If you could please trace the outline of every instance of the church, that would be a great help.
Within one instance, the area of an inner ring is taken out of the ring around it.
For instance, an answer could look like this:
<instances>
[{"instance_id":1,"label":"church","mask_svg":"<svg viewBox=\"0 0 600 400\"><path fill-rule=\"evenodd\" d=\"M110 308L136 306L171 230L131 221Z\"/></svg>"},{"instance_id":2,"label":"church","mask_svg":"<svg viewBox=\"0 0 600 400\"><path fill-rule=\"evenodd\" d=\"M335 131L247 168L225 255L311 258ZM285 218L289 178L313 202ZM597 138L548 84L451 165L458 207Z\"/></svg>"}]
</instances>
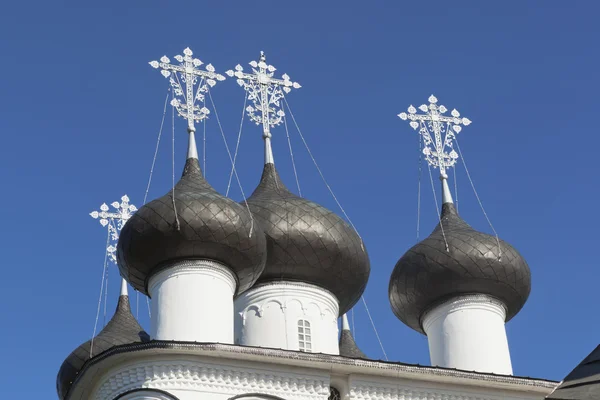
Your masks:
<instances>
[{"instance_id":1,"label":"church","mask_svg":"<svg viewBox=\"0 0 600 400\"><path fill-rule=\"evenodd\" d=\"M59 400L435 400L600 399L600 345L561 382L514 376L505 326L525 305L531 291L531 275L527 262L514 247L497 236L477 231L461 218L454 204L447 173L459 156L452 148L453 137L471 122L454 110L449 114L433 95L427 104L398 115L422 135L424 159L440 173L439 222L427 237L399 256L387 287L391 310L404 324L428 338L431 366L369 359L355 343L346 314L361 298L370 277L370 263L367 249L354 226L335 213L310 200L294 193L278 174L271 145L271 128L281 123L284 112L280 106L286 93L301 87L286 75L276 78L264 55L250 63L253 72L244 72L241 66L227 72L245 91L252 105L246 108L247 116L263 129L264 148L262 177L250 196L239 203L217 192L203 176L196 143L196 128L211 112L203 105L210 88L224 79L210 64L201 69L202 62L187 48L174 65L166 56L149 64L169 79L173 92L172 107L187 121L188 147L181 178L168 193L143 205L130 216L120 229L115 256L123 280L115 313L102 330L67 356L57 375L57 392ZM128 285L151 299L151 326L145 332L131 312Z\"/></svg>"}]
</instances>

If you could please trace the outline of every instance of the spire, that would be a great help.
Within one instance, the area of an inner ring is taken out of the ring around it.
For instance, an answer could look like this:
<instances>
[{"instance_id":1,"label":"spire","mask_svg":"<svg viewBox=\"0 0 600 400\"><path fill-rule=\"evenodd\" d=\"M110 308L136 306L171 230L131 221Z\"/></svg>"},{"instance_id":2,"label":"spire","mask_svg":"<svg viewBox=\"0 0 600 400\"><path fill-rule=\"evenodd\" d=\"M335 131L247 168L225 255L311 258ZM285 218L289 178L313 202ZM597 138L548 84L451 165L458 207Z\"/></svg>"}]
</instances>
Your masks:
<instances>
[{"instance_id":1,"label":"spire","mask_svg":"<svg viewBox=\"0 0 600 400\"><path fill-rule=\"evenodd\" d=\"M128 296L128 292L127 283L125 279L123 278L122 277L121 286L120 296Z\"/></svg>"},{"instance_id":2,"label":"spire","mask_svg":"<svg viewBox=\"0 0 600 400\"><path fill-rule=\"evenodd\" d=\"M252 68L252 73L245 73L242 66L238 64L234 70L225 71L228 76L237 78L237 82L247 93L248 99L252 100L253 105L249 105L245 110L249 118L258 125L262 125L263 131L263 138L265 142L265 164L274 164L274 159L271 144L271 136L270 128L281 124L285 115L280 101L284 98L284 94L290 93L291 88L300 88L301 86L296 82L292 82L287 74L283 74L281 79L274 78L274 72L276 68L266 63L266 56L262 50L260 54L259 62L253 61L249 63Z\"/></svg>"},{"instance_id":3,"label":"spire","mask_svg":"<svg viewBox=\"0 0 600 400\"><path fill-rule=\"evenodd\" d=\"M417 109L411 105L408 109L408 113L403 112L397 115L403 120L410 120L410 125L413 129L418 130L423 142L423 154L429 165L440 170L440 178L442 182L442 204L449 203L453 203L451 193L447 182L448 176L446 170L454 166L459 156L453 148L453 143L458 133L462 131L462 125L467 126L471 124L470 120L464 117L460 118L460 113L455 109L451 110L450 116L444 115L448 110L444 105L438 105L438 100L433 94L428 98L429 104L423 104L418 108L425 114L417 114Z\"/></svg>"},{"instance_id":4,"label":"spire","mask_svg":"<svg viewBox=\"0 0 600 400\"><path fill-rule=\"evenodd\" d=\"M451 203L453 203L453 201L450 189L447 181L449 177L445 174L444 174L440 176L440 179L442 183L442 204Z\"/></svg>"},{"instance_id":5,"label":"spire","mask_svg":"<svg viewBox=\"0 0 600 400\"><path fill-rule=\"evenodd\" d=\"M197 144L196 146L195 135L195 129L193 128L188 127L189 139L188 144L187 159L198 159Z\"/></svg>"},{"instance_id":6,"label":"spire","mask_svg":"<svg viewBox=\"0 0 600 400\"><path fill-rule=\"evenodd\" d=\"M346 312L342 317L342 329L345 330L350 331L350 328Z\"/></svg>"},{"instance_id":7,"label":"spire","mask_svg":"<svg viewBox=\"0 0 600 400\"><path fill-rule=\"evenodd\" d=\"M187 120L188 124L189 142L188 146L187 159L198 159L197 149L195 139L195 122L200 122L205 120L211 112L205 106L205 94L210 91L210 87L215 86L217 81L223 81L226 77L215 72L215 68L210 63L205 66L205 70L198 69L204 63L197 58L193 58L193 53L191 49L187 48L183 52L184 56L178 55L174 56L179 65L170 64L171 60L166 56L161 57L160 61L152 61L148 63L155 69L161 69L161 74L166 78L168 78L173 91L173 98L170 104L177 110L177 114ZM181 84L180 82L184 82L185 86L185 91ZM196 104L197 100L202 106Z\"/></svg>"},{"instance_id":8,"label":"spire","mask_svg":"<svg viewBox=\"0 0 600 400\"><path fill-rule=\"evenodd\" d=\"M342 332L340 336L339 345L339 351L341 356L353 358L360 358L367 359L366 355L358 348L351 332L347 316L347 314L343 314L342 319Z\"/></svg>"}]
</instances>

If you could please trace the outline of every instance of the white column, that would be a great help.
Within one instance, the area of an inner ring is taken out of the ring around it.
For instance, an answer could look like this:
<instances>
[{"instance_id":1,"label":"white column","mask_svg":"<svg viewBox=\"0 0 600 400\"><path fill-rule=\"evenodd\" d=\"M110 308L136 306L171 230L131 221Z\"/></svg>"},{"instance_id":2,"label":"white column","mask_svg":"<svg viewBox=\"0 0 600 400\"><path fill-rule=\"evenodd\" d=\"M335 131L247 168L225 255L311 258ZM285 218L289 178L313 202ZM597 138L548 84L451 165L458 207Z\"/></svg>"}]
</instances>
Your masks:
<instances>
[{"instance_id":1,"label":"white column","mask_svg":"<svg viewBox=\"0 0 600 400\"><path fill-rule=\"evenodd\" d=\"M279 281L260 285L249 290L238 297L235 301L235 329L236 343L249 346L276 348L292 350L303 350L318 353L339 354L338 333L338 324L339 306L336 297L328 291L313 285L303 283ZM306 322L310 330L306 331ZM298 326L301 320L303 325Z\"/></svg>"},{"instance_id":2,"label":"white column","mask_svg":"<svg viewBox=\"0 0 600 400\"><path fill-rule=\"evenodd\" d=\"M236 279L226 266L218 262L207 260L185 260L175 262L150 278L148 288L152 301L151 335L152 339L229 343L233 343L234 328L233 323L233 297L236 287Z\"/></svg>"},{"instance_id":3,"label":"white column","mask_svg":"<svg viewBox=\"0 0 600 400\"><path fill-rule=\"evenodd\" d=\"M423 328L427 335L429 344L431 365L473 371L512 375L512 368L505 326L506 309L501 302L486 295L469 295L455 298L439 305L426 313L423 319Z\"/></svg>"}]
</instances>

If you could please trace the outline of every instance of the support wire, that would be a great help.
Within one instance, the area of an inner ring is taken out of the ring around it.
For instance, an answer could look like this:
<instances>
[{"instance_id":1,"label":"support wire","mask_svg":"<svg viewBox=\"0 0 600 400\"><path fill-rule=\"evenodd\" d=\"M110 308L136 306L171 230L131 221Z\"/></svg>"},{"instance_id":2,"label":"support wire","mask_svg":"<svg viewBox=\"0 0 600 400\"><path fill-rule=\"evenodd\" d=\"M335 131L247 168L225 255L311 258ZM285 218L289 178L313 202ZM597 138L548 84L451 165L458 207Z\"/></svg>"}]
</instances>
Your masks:
<instances>
[{"instance_id":1,"label":"support wire","mask_svg":"<svg viewBox=\"0 0 600 400\"><path fill-rule=\"evenodd\" d=\"M459 211L459 202L458 198L457 181L457 168L453 168L454 188L454 199L457 212Z\"/></svg>"},{"instance_id":2,"label":"support wire","mask_svg":"<svg viewBox=\"0 0 600 400\"><path fill-rule=\"evenodd\" d=\"M301 189L300 187L298 175L293 152L287 122L285 115L284 115L283 119L286 132L287 139L290 155L296 182L298 190L299 196L302 197Z\"/></svg>"},{"instance_id":3,"label":"support wire","mask_svg":"<svg viewBox=\"0 0 600 400\"><path fill-rule=\"evenodd\" d=\"M166 111L171 87L169 87L166 94L164 104L163 111L154 154L150 170L149 177L142 205L146 204L149 191L151 185L152 179L160 143L166 116ZM136 319L139 318L139 291L136 290ZM146 295L146 302L147 304L149 317L151 318L151 313L150 309L149 300Z\"/></svg>"},{"instance_id":4,"label":"support wire","mask_svg":"<svg viewBox=\"0 0 600 400\"><path fill-rule=\"evenodd\" d=\"M175 126L174 128L175 122L175 107L172 107L172 194L171 196L175 219L176 223L177 231L180 231L180 222L178 217L176 205L175 200L175 188L174 190L175 182ZM174 99L174 94L172 98Z\"/></svg>"},{"instance_id":5,"label":"support wire","mask_svg":"<svg viewBox=\"0 0 600 400\"><path fill-rule=\"evenodd\" d=\"M422 166L422 142L420 136L418 137L419 145L419 150L418 173L418 184L417 207L417 219L416 236L416 240L419 241L420 235L420 225L421 203L421 188Z\"/></svg>"},{"instance_id":6,"label":"support wire","mask_svg":"<svg viewBox=\"0 0 600 400\"><path fill-rule=\"evenodd\" d=\"M389 361L388 357L378 333L366 302L363 295L362 297L361 295L361 299L365 307L368 316L375 333L381 349L385 357L386 361Z\"/></svg>"},{"instance_id":7,"label":"support wire","mask_svg":"<svg viewBox=\"0 0 600 400\"><path fill-rule=\"evenodd\" d=\"M247 202L247 199L242 187L233 158L230 151L218 114L216 107L214 103L210 89L207 90L212 107L215 112L215 117L219 127L225 146L228 155L239 187L241 193L250 218L251 224L249 232L249 236L251 239L254 226L254 219Z\"/></svg>"},{"instance_id":8,"label":"support wire","mask_svg":"<svg viewBox=\"0 0 600 400\"><path fill-rule=\"evenodd\" d=\"M441 215L437 199L435 187L432 176L431 169L430 165L428 163L428 167L431 184L435 204L439 222L439 226L440 226L443 238L445 243L446 251L449 252L449 248L444 229L443 224L441 219Z\"/></svg>"},{"instance_id":9,"label":"support wire","mask_svg":"<svg viewBox=\"0 0 600 400\"><path fill-rule=\"evenodd\" d=\"M228 196L230 189L231 184L237 159L239 147L241 139L243 124L244 120L245 112L248 96L245 93L244 101L242 109L240 124L234 155L232 168L230 172L227 188L225 196Z\"/></svg>"},{"instance_id":10,"label":"support wire","mask_svg":"<svg viewBox=\"0 0 600 400\"><path fill-rule=\"evenodd\" d=\"M338 200L330 186L324 176L322 171L319 166L308 145L297 123L285 96L282 97L298 132L318 172L329 191L334 200L346 219L349 223L359 238L361 243L361 249L365 252L363 241L355 226L351 220Z\"/></svg>"},{"instance_id":11,"label":"support wire","mask_svg":"<svg viewBox=\"0 0 600 400\"><path fill-rule=\"evenodd\" d=\"M477 191L476 192L475 186L472 180L463 155L461 151L460 146L457 139L455 139L455 143L456 143L460 158L461 159L472 188L477 200L484 215L487 221L495 236L497 242L498 248L498 261L501 261L502 257L502 253L498 235L489 218L484 208Z\"/></svg>"},{"instance_id":12,"label":"support wire","mask_svg":"<svg viewBox=\"0 0 600 400\"><path fill-rule=\"evenodd\" d=\"M105 250L104 265L102 275L101 285L97 309L93 332L90 345L90 358L93 356L92 351L93 349L94 339L96 335L97 328L100 312L103 292L107 268L108 266L108 253L106 250L110 242L110 233L107 228L107 236Z\"/></svg>"}]
</instances>

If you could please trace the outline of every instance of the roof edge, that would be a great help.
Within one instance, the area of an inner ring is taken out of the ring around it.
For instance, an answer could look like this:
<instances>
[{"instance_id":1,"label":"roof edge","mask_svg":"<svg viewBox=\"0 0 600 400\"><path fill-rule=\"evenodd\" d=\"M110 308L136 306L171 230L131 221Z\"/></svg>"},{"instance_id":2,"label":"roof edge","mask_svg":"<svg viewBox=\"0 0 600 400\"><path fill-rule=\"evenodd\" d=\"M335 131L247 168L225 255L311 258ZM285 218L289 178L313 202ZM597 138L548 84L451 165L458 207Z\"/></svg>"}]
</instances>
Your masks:
<instances>
[{"instance_id":1,"label":"roof edge","mask_svg":"<svg viewBox=\"0 0 600 400\"><path fill-rule=\"evenodd\" d=\"M341 372L382 377L413 379L424 381L446 382L458 385L476 386L486 388L510 390L521 390L543 394L545 397L554 390L560 382L539 378L513 376L428 366L398 362L358 359L319 353L308 353L296 351L215 343L205 343L178 341L163 341L153 340L145 343L135 343L116 346L97 355L85 363L74 386L81 382L89 369L113 357L126 353L133 353L161 349L167 354L175 351L182 354L191 353L224 359L250 361L277 362L291 366L322 369L333 372L337 369Z\"/></svg>"}]
</instances>

